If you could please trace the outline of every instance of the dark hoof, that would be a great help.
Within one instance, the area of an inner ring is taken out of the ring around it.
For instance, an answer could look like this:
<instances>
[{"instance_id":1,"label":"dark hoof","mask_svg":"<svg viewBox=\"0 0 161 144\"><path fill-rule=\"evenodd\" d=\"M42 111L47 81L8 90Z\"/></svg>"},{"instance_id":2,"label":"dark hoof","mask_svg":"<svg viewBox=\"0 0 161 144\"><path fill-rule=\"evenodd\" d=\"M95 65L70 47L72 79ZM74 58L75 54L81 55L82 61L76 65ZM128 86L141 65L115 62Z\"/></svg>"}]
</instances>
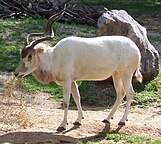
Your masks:
<instances>
[{"instance_id":1,"label":"dark hoof","mask_svg":"<svg viewBox=\"0 0 161 144\"><path fill-rule=\"evenodd\" d=\"M125 122L119 122L118 125L121 126L125 126Z\"/></svg>"},{"instance_id":2,"label":"dark hoof","mask_svg":"<svg viewBox=\"0 0 161 144\"><path fill-rule=\"evenodd\" d=\"M111 123L107 120L105 119L101 122L106 123Z\"/></svg>"},{"instance_id":3,"label":"dark hoof","mask_svg":"<svg viewBox=\"0 0 161 144\"><path fill-rule=\"evenodd\" d=\"M76 121L76 122L73 123L74 125L79 126L82 124L80 123Z\"/></svg>"},{"instance_id":4,"label":"dark hoof","mask_svg":"<svg viewBox=\"0 0 161 144\"><path fill-rule=\"evenodd\" d=\"M66 130L64 127L58 127L57 131L60 132L62 132Z\"/></svg>"}]
</instances>

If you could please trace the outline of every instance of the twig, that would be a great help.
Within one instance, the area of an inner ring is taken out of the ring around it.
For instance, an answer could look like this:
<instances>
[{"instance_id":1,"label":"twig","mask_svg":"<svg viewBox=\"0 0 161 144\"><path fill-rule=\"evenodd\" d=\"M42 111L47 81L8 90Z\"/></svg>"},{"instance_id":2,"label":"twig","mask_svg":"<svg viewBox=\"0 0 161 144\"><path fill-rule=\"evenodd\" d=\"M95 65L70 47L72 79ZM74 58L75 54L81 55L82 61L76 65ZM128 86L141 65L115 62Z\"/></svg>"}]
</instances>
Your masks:
<instances>
[{"instance_id":1,"label":"twig","mask_svg":"<svg viewBox=\"0 0 161 144\"><path fill-rule=\"evenodd\" d=\"M34 11L30 10L28 10L28 9L24 7L16 1L14 0L10 0L10 2L13 6L26 13L27 15L32 16L36 14Z\"/></svg>"},{"instance_id":2,"label":"twig","mask_svg":"<svg viewBox=\"0 0 161 144\"><path fill-rule=\"evenodd\" d=\"M80 15L72 11L68 10L66 10L67 12L80 18L81 18Z\"/></svg>"}]
</instances>

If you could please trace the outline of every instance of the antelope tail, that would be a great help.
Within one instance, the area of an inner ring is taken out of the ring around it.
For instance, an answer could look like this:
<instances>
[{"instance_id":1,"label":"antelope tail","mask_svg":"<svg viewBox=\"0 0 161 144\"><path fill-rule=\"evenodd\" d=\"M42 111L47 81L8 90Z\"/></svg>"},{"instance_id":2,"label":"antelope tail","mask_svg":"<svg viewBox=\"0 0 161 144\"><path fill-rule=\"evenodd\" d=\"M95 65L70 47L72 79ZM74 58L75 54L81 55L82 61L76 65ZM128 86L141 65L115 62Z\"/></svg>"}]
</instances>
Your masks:
<instances>
[{"instance_id":1,"label":"antelope tail","mask_svg":"<svg viewBox=\"0 0 161 144\"><path fill-rule=\"evenodd\" d=\"M143 77L139 69L139 67L138 67L135 72L135 76L138 82L139 81L141 84L143 80Z\"/></svg>"}]
</instances>

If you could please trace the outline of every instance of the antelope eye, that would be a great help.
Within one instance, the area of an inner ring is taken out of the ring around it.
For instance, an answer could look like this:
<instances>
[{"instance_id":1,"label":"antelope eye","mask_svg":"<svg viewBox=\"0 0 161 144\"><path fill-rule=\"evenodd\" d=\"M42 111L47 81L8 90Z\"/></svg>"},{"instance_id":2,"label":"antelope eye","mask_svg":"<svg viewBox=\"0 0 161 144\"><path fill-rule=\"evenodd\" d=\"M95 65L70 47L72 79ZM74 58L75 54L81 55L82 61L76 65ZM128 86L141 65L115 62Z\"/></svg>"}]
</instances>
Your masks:
<instances>
[{"instance_id":1,"label":"antelope eye","mask_svg":"<svg viewBox=\"0 0 161 144\"><path fill-rule=\"evenodd\" d=\"M28 58L29 62L32 58L32 55L29 55Z\"/></svg>"}]
</instances>

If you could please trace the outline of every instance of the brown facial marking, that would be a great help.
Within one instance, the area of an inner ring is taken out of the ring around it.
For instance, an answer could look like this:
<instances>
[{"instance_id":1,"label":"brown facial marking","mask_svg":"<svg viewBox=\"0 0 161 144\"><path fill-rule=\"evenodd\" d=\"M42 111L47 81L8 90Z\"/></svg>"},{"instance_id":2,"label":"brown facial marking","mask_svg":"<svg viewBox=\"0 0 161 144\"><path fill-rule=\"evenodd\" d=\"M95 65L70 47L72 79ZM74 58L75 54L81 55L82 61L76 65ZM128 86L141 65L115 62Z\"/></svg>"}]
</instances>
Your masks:
<instances>
[{"instance_id":1,"label":"brown facial marking","mask_svg":"<svg viewBox=\"0 0 161 144\"><path fill-rule=\"evenodd\" d=\"M32 51L34 50L29 47L25 46L24 47L21 52L21 57L22 59L26 57L31 51Z\"/></svg>"}]
</instances>

